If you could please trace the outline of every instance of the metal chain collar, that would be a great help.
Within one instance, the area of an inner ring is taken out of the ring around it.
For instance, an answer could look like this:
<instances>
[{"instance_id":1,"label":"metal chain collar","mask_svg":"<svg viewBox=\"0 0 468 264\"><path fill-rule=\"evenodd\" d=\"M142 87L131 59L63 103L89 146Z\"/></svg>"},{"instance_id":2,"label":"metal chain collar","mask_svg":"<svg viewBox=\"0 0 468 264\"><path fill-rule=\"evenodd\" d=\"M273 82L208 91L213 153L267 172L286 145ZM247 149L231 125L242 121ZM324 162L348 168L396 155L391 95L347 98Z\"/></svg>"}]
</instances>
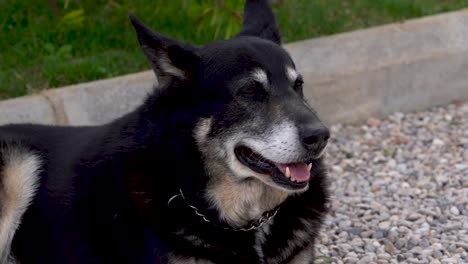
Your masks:
<instances>
[{"instance_id":1,"label":"metal chain collar","mask_svg":"<svg viewBox=\"0 0 468 264\"><path fill-rule=\"evenodd\" d=\"M238 228L234 228L229 226L221 226L211 221L207 216L200 212L198 208L190 204L186 199L181 189L178 189L180 193L173 196L168 200L167 205L169 206L170 204L175 198L180 197L185 201L190 208L194 210L195 214L201 217L204 221L208 223L212 223L213 225L217 225L221 228L226 230L239 231L248 231L255 230L261 227L266 223L267 223L274 218L279 210L279 206L269 211L264 212L260 218L250 221L246 226Z\"/></svg>"}]
</instances>

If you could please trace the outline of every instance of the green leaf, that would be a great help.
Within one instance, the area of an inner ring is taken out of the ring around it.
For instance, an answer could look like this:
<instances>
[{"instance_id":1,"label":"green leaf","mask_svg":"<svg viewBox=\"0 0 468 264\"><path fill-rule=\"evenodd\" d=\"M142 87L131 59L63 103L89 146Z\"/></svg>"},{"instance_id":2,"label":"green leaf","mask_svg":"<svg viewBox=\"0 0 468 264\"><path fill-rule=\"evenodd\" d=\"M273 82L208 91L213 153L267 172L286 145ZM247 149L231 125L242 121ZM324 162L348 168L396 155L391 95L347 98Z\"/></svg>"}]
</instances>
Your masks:
<instances>
[{"instance_id":1,"label":"green leaf","mask_svg":"<svg viewBox=\"0 0 468 264\"><path fill-rule=\"evenodd\" d=\"M72 46L70 45L65 45L61 47L60 47L56 55L62 58L70 58L71 56Z\"/></svg>"},{"instance_id":2,"label":"green leaf","mask_svg":"<svg viewBox=\"0 0 468 264\"><path fill-rule=\"evenodd\" d=\"M82 9L78 9L69 12L63 16L62 20L71 20L82 17L84 14L84 10Z\"/></svg>"},{"instance_id":3,"label":"green leaf","mask_svg":"<svg viewBox=\"0 0 468 264\"><path fill-rule=\"evenodd\" d=\"M213 26L211 27L215 26L215 24L219 22L218 15L219 14L218 9L215 9L212 15L210 22L210 26Z\"/></svg>"},{"instance_id":4,"label":"green leaf","mask_svg":"<svg viewBox=\"0 0 468 264\"><path fill-rule=\"evenodd\" d=\"M65 10L68 9L69 3L70 1L69 0L65 0L64 3L64 8Z\"/></svg>"},{"instance_id":5,"label":"green leaf","mask_svg":"<svg viewBox=\"0 0 468 264\"><path fill-rule=\"evenodd\" d=\"M55 48L53 44L51 43L45 43L43 47L46 52L50 55L55 53Z\"/></svg>"},{"instance_id":6,"label":"green leaf","mask_svg":"<svg viewBox=\"0 0 468 264\"><path fill-rule=\"evenodd\" d=\"M82 26L85 18L84 9L79 9L71 11L64 15L59 23L60 26L70 29L78 28Z\"/></svg>"},{"instance_id":7,"label":"green leaf","mask_svg":"<svg viewBox=\"0 0 468 264\"><path fill-rule=\"evenodd\" d=\"M228 20L228 24L225 32L224 39L228 39L230 36L231 38L231 36L233 29L233 21L234 20L230 19Z\"/></svg>"}]
</instances>

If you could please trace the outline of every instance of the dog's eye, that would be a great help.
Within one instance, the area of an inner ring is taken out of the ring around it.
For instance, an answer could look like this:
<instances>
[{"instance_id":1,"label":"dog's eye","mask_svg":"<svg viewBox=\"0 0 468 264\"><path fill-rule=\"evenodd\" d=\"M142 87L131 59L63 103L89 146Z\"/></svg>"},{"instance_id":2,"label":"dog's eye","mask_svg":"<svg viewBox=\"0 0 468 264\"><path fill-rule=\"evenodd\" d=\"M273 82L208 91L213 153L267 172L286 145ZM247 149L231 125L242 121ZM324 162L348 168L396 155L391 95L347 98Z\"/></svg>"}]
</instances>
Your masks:
<instances>
[{"instance_id":1,"label":"dog's eye","mask_svg":"<svg viewBox=\"0 0 468 264\"><path fill-rule=\"evenodd\" d=\"M297 92L298 92L302 93L303 89L303 85L304 81L300 78L298 78L297 80L296 78L295 84L294 82L293 89Z\"/></svg>"},{"instance_id":2,"label":"dog's eye","mask_svg":"<svg viewBox=\"0 0 468 264\"><path fill-rule=\"evenodd\" d=\"M261 83L255 82L253 83L252 83L243 87L239 90L239 94L244 97L252 98L257 99L262 99L265 93L265 92Z\"/></svg>"}]
</instances>

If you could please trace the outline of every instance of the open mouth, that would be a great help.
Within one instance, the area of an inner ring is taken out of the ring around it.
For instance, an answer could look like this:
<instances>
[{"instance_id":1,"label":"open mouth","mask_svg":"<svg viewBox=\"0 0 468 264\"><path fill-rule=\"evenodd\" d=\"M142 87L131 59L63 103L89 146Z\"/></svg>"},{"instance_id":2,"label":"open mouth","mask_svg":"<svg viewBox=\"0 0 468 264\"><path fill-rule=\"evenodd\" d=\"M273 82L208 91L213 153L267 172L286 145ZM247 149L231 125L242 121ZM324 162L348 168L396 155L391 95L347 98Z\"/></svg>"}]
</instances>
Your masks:
<instances>
[{"instance_id":1,"label":"open mouth","mask_svg":"<svg viewBox=\"0 0 468 264\"><path fill-rule=\"evenodd\" d=\"M310 178L310 173L312 166L312 162L305 162L301 161L287 164L273 162L269 160L245 146L235 147L234 152L238 160L244 165L248 167L252 170L259 173L270 175L275 183L288 189L302 189L306 187Z\"/></svg>"}]
</instances>

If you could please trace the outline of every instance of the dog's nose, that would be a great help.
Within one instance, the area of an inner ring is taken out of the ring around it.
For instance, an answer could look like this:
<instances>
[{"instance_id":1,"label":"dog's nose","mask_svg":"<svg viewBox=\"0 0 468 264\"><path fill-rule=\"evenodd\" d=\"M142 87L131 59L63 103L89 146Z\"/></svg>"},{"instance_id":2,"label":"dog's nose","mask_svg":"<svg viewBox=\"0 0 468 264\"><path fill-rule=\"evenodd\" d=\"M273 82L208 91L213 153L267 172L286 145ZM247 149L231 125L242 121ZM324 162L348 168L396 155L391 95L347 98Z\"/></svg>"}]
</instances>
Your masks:
<instances>
[{"instance_id":1,"label":"dog's nose","mask_svg":"<svg viewBox=\"0 0 468 264\"><path fill-rule=\"evenodd\" d=\"M328 128L324 125L320 123L318 124L307 125L301 128L301 138L304 146L307 150L314 151L312 150L320 151L324 148L330 136L330 132Z\"/></svg>"}]
</instances>

